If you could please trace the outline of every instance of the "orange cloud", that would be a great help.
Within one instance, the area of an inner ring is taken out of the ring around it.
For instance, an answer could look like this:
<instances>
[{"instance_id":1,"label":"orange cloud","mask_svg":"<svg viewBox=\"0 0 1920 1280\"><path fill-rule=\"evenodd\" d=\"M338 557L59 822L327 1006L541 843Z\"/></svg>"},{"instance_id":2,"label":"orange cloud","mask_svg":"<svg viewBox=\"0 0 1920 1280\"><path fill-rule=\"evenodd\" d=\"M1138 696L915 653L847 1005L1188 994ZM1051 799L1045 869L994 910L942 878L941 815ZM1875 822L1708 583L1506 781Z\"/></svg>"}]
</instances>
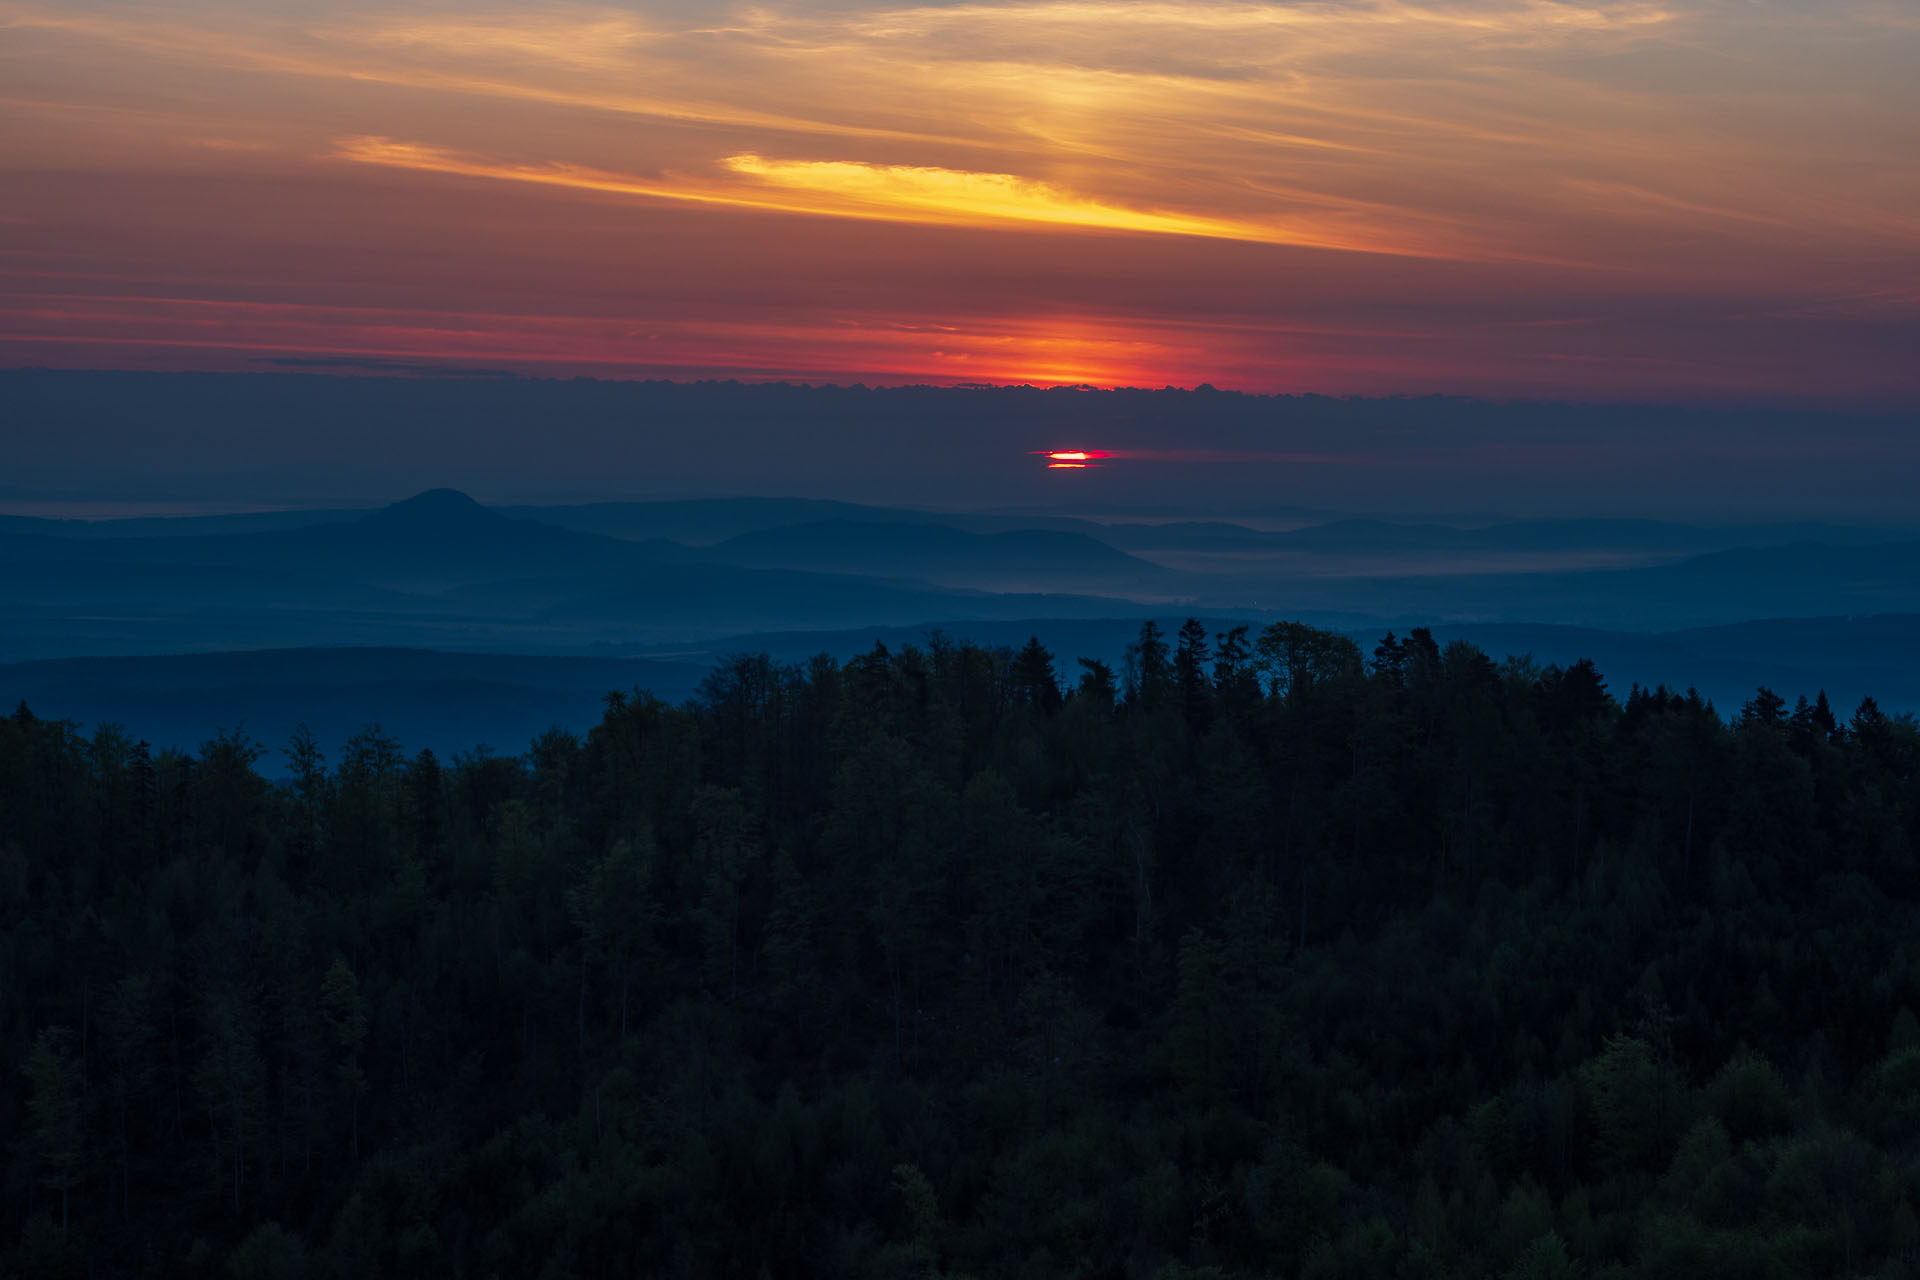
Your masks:
<instances>
[{"instance_id":1,"label":"orange cloud","mask_svg":"<svg viewBox=\"0 0 1920 1280\"><path fill-rule=\"evenodd\" d=\"M0 177L13 218L0 258L34 279L80 281L121 267L205 282L248 255L247 287L265 295L445 302L487 314L593 308L657 288L663 309L712 303L752 316L757 297L858 299L864 315L1102 314L1114 323L868 343L928 376L1101 382L1143 376L1293 385L1299 342L1319 340L1307 372L1333 370L1391 329L1403 367L1450 378L1461 333L1495 334L1522 382L1546 362L1634 372L1671 353L1658 325L1681 315L1703 336L1744 315L1828 316L1825 303L1920 280L1920 167L1911 162L1920 107L1920 23L1891 0L1647 0L871 0L822 7L797 0L444 5L428 0L316 0L297 6L190 0L159 6L0 0ZM1868 373L1912 345L1881 306L1833 319L1823 360ZM739 328L684 356L687 367L803 368L755 355L799 340ZM1168 318L1255 321L1298 341L1169 338ZM1652 316L1651 325L1562 324L1561 316ZM525 317L527 350L545 351L545 329ZM1554 350L1525 345L1558 324ZM180 342L198 322L177 311Z\"/></svg>"},{"instance_id":2,"label":"orange cloud","mask_svg":"<svg viewBox=\"0 0 1920 1280\"><path fill-rule=\"evenodd\" d=\"M133 349L192 350L260 356L299 353L601 371L733 369L771 377L809 377L823 368L872 376L1039 384L1159 385L1222 335L1085 317L999 317L959 325L845 318L731 322L684 319L638 324L628 317L491 313L273 303L134 295L21 293L0 311L0 337L23 347L121 343Z\"/></svg>"},{"instance_id":3,"label":"orange cloud","mask_svg":"<svg viewBox=\"0 0 1920 1280\"><path fill-rule=\"evenodd\" d=\"M1788 0L1751 0L1735 22L1707 0L1021 0L814 11L798 4L720 5L693 20L643 3L461 11L334 3L301 20L220 0L186 0L178 7L88 13L38 0L0 0L0 23L37 41L24 55L77 67L76 89L107 47L142 55L96 85L102 95L125 96L164 66L326 81L353 125L324 130L331 137L406 137L444 173L452 163L517 180L795 212L970 225L1052 224L1470 259L1587 262L1594 218L1632 205L1638 236L1608 236L1613 266L1669 272L1691 258L1662 261L1661 231L1685 228L1768 239L1782 221L1823 240L1897 226L1920 196L1920 179L1889 164L1920 95L1889 86L1875 109L1845 76L1854 32L1871 30L1882 45L1913 44L1912 26L1881 0L1838 0L1813 24ZM245 78L247 118L274 121L273 88ZM1786 70L1797 87L1776 121L1755 110ZM723 157L742 157L728 181L633 174L705 174ZM277 112L283 132L308 128L305 100ZM532 166L474 158L504 152L566 159ZM488 122L463 125L473 104L491 104ZM1643 53L1679 67L1660 75Z\"/></svg>"},{"instance_id":4,"label":"orange cloud","mask_svg":"<svg viewBox=\"0 0 1920 1280\"><path fill-rule=\"evenodd\" d=\"M784 212L956 226L1034 224L1097 231L1189 236L1280 245L1297 245L1391 253L1414 252L1401 246L1364 244L1329 233L1187 214L1123 208L1080 196L1047 183L1004 173L973 172L930 166L878 165L852 161L780 161L746 153L722 158L722 170L750 181L730 185L671 174L655 180L567 163L513 164L474 157L423 144L363 136L339 139L330 155L337 159L392 168L571 188L664 200L687 201Z\"/></svg>"}]
</instances>

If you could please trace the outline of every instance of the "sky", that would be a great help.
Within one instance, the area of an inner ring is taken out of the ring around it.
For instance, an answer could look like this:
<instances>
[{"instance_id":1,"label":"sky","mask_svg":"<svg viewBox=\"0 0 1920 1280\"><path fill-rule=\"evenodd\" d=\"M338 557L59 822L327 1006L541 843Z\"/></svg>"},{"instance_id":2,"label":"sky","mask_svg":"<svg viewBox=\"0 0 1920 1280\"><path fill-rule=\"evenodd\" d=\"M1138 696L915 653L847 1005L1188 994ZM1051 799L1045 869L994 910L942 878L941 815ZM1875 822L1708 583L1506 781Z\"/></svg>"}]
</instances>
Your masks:
<instances>
[{"instance_id":1,"label":"sky","mask_svg":"<svg viewBox=\"0 0 1920 1280\"><path fill-rule=\"evenodd\" d=\"M356 4L339 0L0 0L0 365L151 370L450 367L620 377L1232 387L1252 391L1719 404L1920 405L1920 10L1909 0L1404 0L1263 3L1240 0L987 0L947 3Z\"/></svg>"},{"instance_id":2,"label":"sky","mask_svg":"<svg viewBox=\"0 0 1920 1280\"><path fill-rule=\"evenodd\" d=\"M1898 527L1920 537L1920 413L1492 401L1461 397L1357 398L1259 395L1219 390L1095 390L1078 387L827 387L777 383L459 376L350 376L352 367L287 356L271 373L0 370L0 514L92 517L177 511L376 505L447 485L489 502L531 503L749 495L824 498L938 509L1048 510L1129 518L1277 518L1293 524L1347 514L1484 523L1495 518L1646 517L1718 524L1807 519ZM1094 466L1054 470L1048 453L1079 449Z\"/></svg>"}]
</instances>

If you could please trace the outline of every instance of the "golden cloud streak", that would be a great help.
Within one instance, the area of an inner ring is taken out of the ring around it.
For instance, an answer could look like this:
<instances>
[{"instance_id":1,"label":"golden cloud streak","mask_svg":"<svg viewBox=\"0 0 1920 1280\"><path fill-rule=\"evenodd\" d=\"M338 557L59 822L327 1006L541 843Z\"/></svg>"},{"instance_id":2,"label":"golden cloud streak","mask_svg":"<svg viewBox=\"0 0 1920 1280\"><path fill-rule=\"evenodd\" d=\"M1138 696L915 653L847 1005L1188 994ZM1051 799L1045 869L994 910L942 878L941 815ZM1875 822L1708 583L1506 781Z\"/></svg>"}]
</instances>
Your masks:
<instances>
[{"instance_id":1,"label":"golden cloud streak","mask_svg":"<svg viewBox=\"0 0 1920 1280\"><path fill-rule=\"evenodd\" d=\"M1128 209L1087 199L1049 184L1004 173L975 172L925 166L878 165L851 161L780 161L744 153L722 159L724 169L761 185L736 188L673 174L656 180L567 163L512 164L373 135L338 139L331 158L391 168L770 211L956 227L1045 226L1138 234L1187 236L1267 244L1408 255L1405 249L1364 244L1308 231L1175 213Z\"/></svg>"},{"instance_id":2,"label":"golden cloud streak","mask_svg":"<svg viewBox=\"0 0 1920 1280\"><path fill-rule=\"evenodd\" d=\"M778 187L833 197L851 212L867 208L906 220L927 220L945 224L976 225L1013 221L1143 233L1182 235L1263 243L1355 248L1360 246L1306 233L1215 218L1119 208L1065 192L1050 184L1003 173L974 172L927 166L880 165L846 161L776 161L744 153L724 159L726 168Z\"/></svg>"}]
</instances>

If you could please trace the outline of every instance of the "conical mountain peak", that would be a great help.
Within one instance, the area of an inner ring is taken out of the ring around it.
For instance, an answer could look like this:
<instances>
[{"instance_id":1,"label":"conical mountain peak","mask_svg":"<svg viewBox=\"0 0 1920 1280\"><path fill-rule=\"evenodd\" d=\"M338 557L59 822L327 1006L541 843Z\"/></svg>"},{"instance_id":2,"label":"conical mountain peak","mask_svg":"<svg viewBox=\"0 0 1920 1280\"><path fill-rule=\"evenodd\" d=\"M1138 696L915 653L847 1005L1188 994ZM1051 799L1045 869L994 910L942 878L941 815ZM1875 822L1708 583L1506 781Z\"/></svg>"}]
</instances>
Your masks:
<instances>
[{"instance_id":1,"label":"conical mountain peak","mask_svg":"<svg viewBox=\"0 0 1920 1280\"><path fill-rule=\"evenodd\" d=\"M364 518L363 523L392 528L432 529L505 523L505 518L487 508L465 493L451 488L439 488L425 491L376 511Z\"/></svg>"},{"instance_id":2,"label":"conical mountain peak","mask_svg":"<svg viewBox=\"0 0 1920 1280\"><path fill-rule=\"evenodd\" d=\"M483 506L466 493L456 489L443 487L427 490L392 504L383 510L390 513L449 514L469 514L486 510Z\"/></svg>"}]
</instances>

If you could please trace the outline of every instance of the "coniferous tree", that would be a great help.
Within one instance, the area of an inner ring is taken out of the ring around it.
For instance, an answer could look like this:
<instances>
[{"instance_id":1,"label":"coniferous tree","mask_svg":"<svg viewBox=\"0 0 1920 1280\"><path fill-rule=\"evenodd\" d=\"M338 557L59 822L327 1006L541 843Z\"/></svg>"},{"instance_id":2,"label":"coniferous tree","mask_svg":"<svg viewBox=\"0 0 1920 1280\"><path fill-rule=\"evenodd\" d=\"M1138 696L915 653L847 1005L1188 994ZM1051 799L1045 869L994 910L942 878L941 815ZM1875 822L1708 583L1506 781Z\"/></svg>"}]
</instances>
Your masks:
<instances>
[{"instance_id":1,"label":"coniferous tree","mask_svg":"<svg viewBox=\"0 0 1920 1280\"><path fill-rule=\"evenodd\" d=\"M1163 704L1173 687L1173 669L1163 632L1152 619L1142 623L1137 639L1128 648L1126 693L1129 701L1137 704L1150 712Z\"/></svg>"},{"instance_id":2,"label":"coniferous tree","mask_svg":"<svg viewBox=\"0 0 1920 1280\"><path fill-rule=\"evenodd\" d=\"M1188 618L1178 632L1174 664L1174 676L1184 718L1193 733L1203 732L1212 718L1211 689L1207 678L1206 667L1212 651L1207 642L1207 631L1197 619Z\"/></svg>"},{"instance_id":3,"label":"coniferous tree","mask_svg":"<svg viewBox=\"0 0 1920 1280\"><path fill-rule=\"evenodd\" d=\"M1009 670L1011 692L1016 703L1032 707L1043 712L1050 712L1059 708L1062 698L1054 668L1053 655L1041 645L1037 637L1032 637L1014 657Z\"/></svg>"},{"instance_id":4,"label":"coniferous tree","mask_svg":"<svg viewBox=\"0 0 1920 1280\"><path fill-rule=\"evenodd\" d=\"M356 975L343 959L336 958L325 975L319 993L321 1009L332 1041L335 1086L348 1114L350 1149L355 1160L360 1158L359 1121L360 1103L368 1085L361 1064L361 1054L368 1028L367 1012Z\"/></svg>"},{"instance_id":5,"label":"coniferous tree","mask_svg":"<svg viewBox=\"0 0 1920 1280\"><path fill-rule=\"evenodd\" d=\"M43 1186L59 1193L61 1234L65 1240L69 1227L71 1193L85 1178L89 1156L84 1075L76 1054L74 1032L68 1027L50 1027L39 1031L21 1068L32 1089L27 1102L29 1131ZM15 723L31 724L23 702Z\"/></svg>"}]
</instances>

